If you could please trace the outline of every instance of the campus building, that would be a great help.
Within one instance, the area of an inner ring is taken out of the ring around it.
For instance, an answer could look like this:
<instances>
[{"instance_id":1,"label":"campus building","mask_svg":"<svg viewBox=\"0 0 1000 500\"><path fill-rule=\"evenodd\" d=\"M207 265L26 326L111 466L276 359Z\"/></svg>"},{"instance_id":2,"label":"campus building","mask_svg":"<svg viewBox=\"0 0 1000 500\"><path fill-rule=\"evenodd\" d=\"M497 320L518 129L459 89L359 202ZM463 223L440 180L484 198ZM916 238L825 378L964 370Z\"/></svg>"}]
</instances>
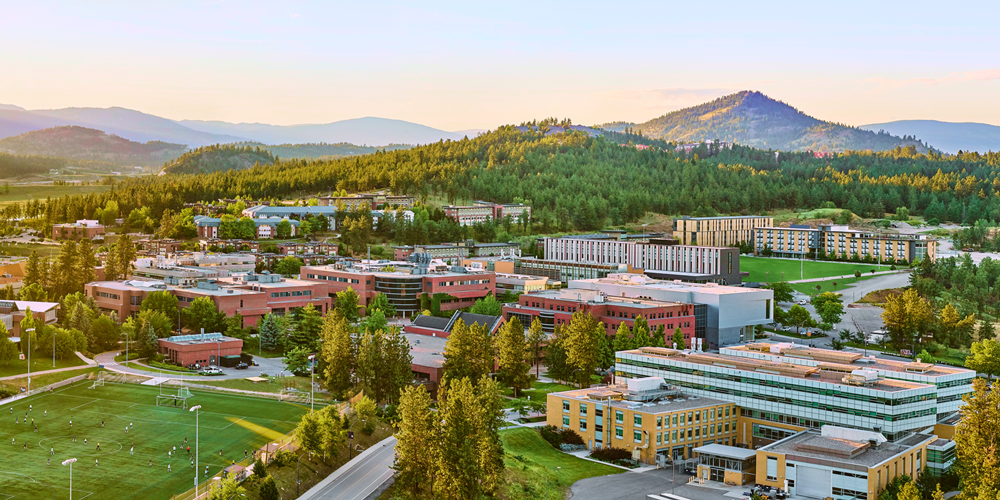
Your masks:
<instances>
[{"instance_id":1,"label":"campus building","mask_svg":"<svg viewBox=\"0 0 1000 500\"><path fill-rule=\"evenodd\" d=\"M532 292L553 289L557 289L561 288L561 282L542 276L537 276L501 273L497 273L497 293L500 294L505 292L518 293Z\"/></svg>"},{"instance_id":2,"label":"campus building","mask_svg":"<svg viewBox=\"0 0 1000 500\"><path fill-rule=\"evenodd\" d=\"M407 340L410 346L410 353L412 358L411 367L415 383L424 385L433 398L436 398L437 389L443 376L444 352L447 339L443 337L437 337L404 332L403 335Z\"/></svg>"},{"instance_id":3,"label":"campus building","mask_svg":"<svg viewBox=\"0 0 1000 500\"><path fill-rule=\"evenodd\" d=\"M460 311L455 311L450 318L431 316L418 315L414 317L412 323L404 326L403 332L442 338L447 338L451 333L457 321L461 320L467 326L477 324L486 328L490 335L495 335L504 321L502 316L493 316L476 314Z\"/></svg>"},{"instance_id":4,"label":"campus building","mask_svg":"<svg viewBox=\"0 0 1000 500\"><path fill-rule=\"evenodd\" d=\"M190 252L167 257L159 256L136 259L132 277L138 277L165 280L169 278L176 278L181 280L181 284L193 286L196 280L210 278L222 278L237 274L251 273L255 271L256 257L251 254L216 254L197 252Z\"/></svg>"},{"instance_id":5,"label":"campus building","mask_svg":"<svg viewBox=\"0 0 1000 500\"><path fill-rule=\"evenodd\" d=\"M611 447L639 452L639 460L648 464L656 464L658 456L671 459L688 459L694 456L696 448L715 443L736 445L737 437L737 409L734 404L720 399L694 396L655 377L641 379L629 379L626 384L568 391L548 394L546 423L560 428L572 429L581 436L589 449Z\"/></svg>"},{"instance_id":6,"label":"campus building","mask_svg":"<svg viewBox=\"0 0 1000 500\"><path fill-rule=\"evenodd\" d=\"M238 313L242 315L245 325L254 325L267 314L284 315L297 308L312 304L324 315L333 302L325 293L324 287L309 281L289 279L275 274L248 274L225 278L196 280L192 285L172 277L162 281L142 280L108 281L92 282L85 285L85 294L94 298L103 313L115 312L121 321L139 312L142 302L152 292L167 291L178 298L178 309L188 308L196 298L207 297L213 301L218 311L230 317Z\"/></svg>"},{"instance_id":7,"label":"campus building","mask_svg":"<svg viewBox=\"0 0 1000 500\"><path fill-rule=\"evenodd\" d=\"M773 217L767 216L733 216L711 217L694 217L684 216L673 220L674 226L673 236L683 245L730 246L751 242L754 236L754 230L759 227L768 227L773 226Z\"/></svg>"},{"instance_id":8,"label":"campus building","mask_svg":"<svg viewBox=\"0 0 1000 500\"><path fill-rule=\"evenodd\" d=\"M641 317L647 320L652 334L660 325L664 326L664 342L671 346L671 338L676 329L680 329L688 346L692 345L692 339L703 338L707 322L707 307L703 305L680 302L618 297L595 290L575 289L557 289L522 294L518 298L518 303L503 305L503 315L506 320L516 316L524 326L530 325L536 317L540 320L544 331L549 334L553 333L556 326L564 326L569 324L575 312L585 312L604 325L606 334L614 336L623 322L630 330L634 330L636 318Z\"/></svg>"},{"instance_id":9,"label":"campus building","mask_svg":"<svg viewBox=\"0 0 1000 500\"><path fill-rule=\"evenodd\" d=\"M516 243L476 243L471 240L433 245L405 245L392 247L394 260L407 260L413 253L424 253L438 259L450 259L456 263L466 257L480 257L497 256L501 258L508 257L520 257L520 246Z\"/></svg>"},{"instance_id":10,"label":"campus building","mask_svg":"<svg viewBox=\"0 0 1000 500\"><path fill-rule=\"evenodd\" d=\"M361 263L351 265L337 264L301 267L300 276L309 282L318 283L325 296L332 297L350 287L358 294L360 307L364 307L380 293L385 294L397 313L406 317L421 313L423 309L449 311L472 306L476 300L495 293L495 273L455 266L450 266L440 261L432 261L427 254L413 254L410 262Z\"/></svg>"},{"instance_id":11,"label":"campus building","mask_svg":"<svg viewBox=\"0 0 1000 500\"><path fill-rule=\"evenodd\" d=\"M604 278L611 274L634 272L627 264L603 264L564 260L540 259L523 257L514 259L510 272L523 275L542 276L565 283L571 280ZM499 272L502 268L501 263L497 261L494 265Z\"/></svg>"},{"instance_id":12,"label":"campus building","mask_svg":"<svg viewBox=\"0 0 1000 500\"><path fill-rule=\"evenodd\" d=\"M616 353L616 376L629 378L660 377L694 395L722 399L740 406L739 426L740 444L756 448L781 440L808 429L817 430L826 425L879 432L892 442L904 440L914 433L934 426L940 413L956 411L961 402L961 395L969 392L975 373L969 370L917 362L909 363L863 357L858 353L812 348L789 344L751 344L723 349L717 354L648 347Z\"/></svg>"},{"instance_id":13,"label":"campus building","mask_svg":"<svg viewBox=\"0 0 1000 500\"><path fill-rule=\"evenodd\" d=\"M261 239L278 238L277 226L281 223L286 220L290 225L290 236L294 237L298 234L299 220L277 217L254 217L252 219L256 229L255 237ZM207 216L196 216L193 221L196 227L199 237L206 238L219 238L219 231L221 224L221 219Z\"/></svg>"},{"instance_id":14,"label":"campus building","mask_svg":"<svg viewBox=\"0 0 1000 500\"><path fill-rule=\"evenodd\" d=\"M859 430L826 425L818 429L802 431L756 450L756 483L783 489L793 496L811 498L848 498L862 500L874 500L893 478L904 475L915 478L928 467L929 445L939 440L935 435L921 432L910 434L894 442L887 442L882 434L868 430Z\"/></svg>"},{"instance_id":15,"label":"campus building","mask_svg":"<svg viewBox=\"0 0 1000 500\"><path fill-rule=\"evenodd\" d=\"M227 337L220 333L200 333L202 334L180 335L159 339L159 353L163 354L165 358L181 366L186 366L196 363L206 366L211 365L218 366L222 365L222 358L229 356L239 357L242 353L243 341L235 338Z\"/></svg>"},{"instance_id":16,"label":"campus building","mask_svg":"<svg viewBox=\"0 0 1000 500\"><path fill-rule=\"evenodd\" d=\"M845 225L822 225L818 228L802 225L793 225L787 228L777 227L760 227L755 230L754 247L757 254L769 249L778 257L797 257L820 254L832 259L871 258L875 260L889 260L911 262L927 257L933 261L936 257L936 240L926 235L910 235L854 230Z\"/></svg>"},{"instance_id":17,"label":"campus building","mask_svg":"<svg viewBox=\"0 0 1000 500\"><path fill-rule=\"evenodd\" d=\"M78 220L74 223L54 224L52 227L52 240L63 239L93 239L94 237L105 233L105 227L96 220Z\"/></svg>"},{"instance_id":18,"label":"campus building","mask_svg":"<svg viewBox=\"0 0 1000 500\"><path fill-rule=\"evenodd\" d=\"M144 238L136 241L136 244L144 251L149 254L156 255L164 255L176 253L182 251L183 242L171 239L154 239Z\"/></svg>"},{"instance_id":19,"label":"campus building","mask_svg":"<svg viewBox=\"0 0 1000 500\"><path fill-rule=\"evenodd\" d=\"M460 225L465 226L484 222L488 220L502 220L509 215L514 222L520 222L531 219L531 207L523 204L499 204L483 201L475 201L472 205L460 206L454 206L450 205L443 207L446 216L455 220Z\"/></svg>"},{"instance_id":20,"label":"campus building","mask_svg":"<svg viewBox=\"0 0 1000 500\"><path fill-rule=\"evenodd\" d=\"M57 322L57 314L60 308L60 304L56 302L46 302L11 300L0 300L0 321L6 329L9 337L17 341L21 335L21 329L20 322L26 318L29 309L33 318L44 321L45 324L53 324Z\"/></svg>"},{"instance_id":21,"label":"campus building","mask_svg":"<svg viewBox=\"0 0 1000 500\"><path fill-rule=\"evenodd\" d=\"M569 281L568 290L570 294L590 290L602 292L606 297L617 297L704 305L706 317L704 336L699 333L698 338L704 338L704 349L713 350L725 345L730 345L753 340L755 326L773 322L773 294L772 290L717 285L713 283L704 284L659 280L636 274L611 274L604 278Z\"/></svg>"}]
</instances>

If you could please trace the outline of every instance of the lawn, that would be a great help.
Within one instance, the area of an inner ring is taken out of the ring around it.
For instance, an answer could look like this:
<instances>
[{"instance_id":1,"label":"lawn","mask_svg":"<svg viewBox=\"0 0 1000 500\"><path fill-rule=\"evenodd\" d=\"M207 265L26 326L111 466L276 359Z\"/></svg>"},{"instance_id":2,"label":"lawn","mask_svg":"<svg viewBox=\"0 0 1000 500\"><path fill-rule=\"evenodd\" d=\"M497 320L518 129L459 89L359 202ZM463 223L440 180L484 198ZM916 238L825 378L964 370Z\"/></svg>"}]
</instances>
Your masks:
<instances>
[{"instance_id":1,"label":"lawn","mask_svg":"<svg viewBox=\"0 0 1000 500\"><path fill-rule=\"evenodd\" d=\"M30 256L32 252L36 252L41 257L53 257L57 256L60 250L60 245L46 245L38 243L18 243L5 241L0 243L0 256L17 257L26 257Z\"/></svg>"},{"instance_id":2,"label":"lawn","mask_svg":"<svg viewBox=\"0 0 1000 500\"><path fill-rule=\"evenodd\" d=\"M799 260L741 256L740 261L740 271L750 273L746 281L766 282L789 281L829 277L853 275L855 270L859 270L863 273L868 273L872 269L878 269L878 265L820 261L813 261L805 260L800 264ZM883 265L881 270L889 270L889 265Z\"/></svg>"},{"instance_id":3,"label":"lawn","mask_svg":"<svg viewBox=\"0 0 1000 500\"><path fill-rule=\"evenodd\" d=\"M538 400L546 401L546 395L550 392L558 392L572 390L577 387L557 383L541 382L535 381L537 382L532 383L532 388L521 392L520 397L525 398L529 398L533 401ZM513 390L507 387L504 394L509 397L513 397Z\"/></svg>"},{"instance_id":4,"label":"lawn","mask_svg":"<svg viewBox=\"0 0 1000 500\"><path fill-rule=\"evenodd\" d=\"M0 423L0 436L14 439L17 444L0 446L0 489L6 498L68 498L69 470L58 464L69 458L77 458L73 473L73 498L121 498L165 499L190 489L193 471L185 446L195 450L195 414L182 409L155 405L160 388L129 384L107 384L90 390L92 382L85 380L54 391L3 405L4 418ZM291 431L308 407L268 399L195 390L189 404L202 405L199 421L199 461L201 474L208 465L210 477L234 461L244 460L243 450L253 450ZM23 419L31 404L30 416L38 427L37 434L30 425L14 422L18 418ZM178 451L171 459L167 455L175 445ZM124 427L130 423L135 425L126 435ZM172 472L166 472L167 463L172 466ZM55 450L48 464L50 449ZM134 445L134 456L129 450Z\"/></svg>"},{"instance_id":5,"label":"lawn","mask_svg":"<svg viewBox=\"0 0 1000 500\"><path fill-rule=\"evenodd\" d=\"M56 359L54 367L52 357L36 351L32 353L31 362L31 368L32 372L38 372L48 370L80 366L87 364L82 359L75 355L62 359ZM27 373L27 360L21 360L15 359L4 365L0 365L0 377L4 377L18 375Z\"/></svg>"},{"instance_id":6,"label":"lawn","mask_svg":"<svg viewBox=\"0 0 1000 500\"><path fill-rule=\"evenodd\" d=\"M841 278L815 282L795 283L790 284L793 290L810 295L814 295L818 293L833 291L840 291L848 285L873 278L869 275L862 275L862 278L849 277L851 278ZM817 290L816 286L820 286L820 289ZM851 299L849 296L845 300Z\"/></svg>"},{"instance_id":7,"label":"lawn","mask_svg":"<svg viewBox=\"0 0 1000 500\"><path fill-rule=\"evenodd\" d=\"M102 193L110 190L111 186L107 185L90 185L86 186L78 185L70 185L60 186L50 185L31 184L29 185L11 185L11 192L8 194L0 194L0 206L14 202L23 202L32 199L44 199L48 197L57 198L67 195Z\"/></svg>"},{"instance_id":8,"label":"lawn","mask_svg":"<svg viewBox=\"0 0 1000 500\"><path fill-rule=\"evenodd\" d=\"M209 376L204 380L191 381L194 383L218 387L258 392L277 393L287 387L293 387L301 391L310 392L310 377L306 377L288 376L289 377L268 377L270 382L264 382L254 383L245 379L212 380ZM316 392L315 396L317 400L322 399L332 399L331 395L324 393ZM247 369L247 377L257 375ZM318 376L315 381L322 382Z\"/></svg>"},{"instance_id":9,"label":"lawn","mask_svg":"<svg viewBox=\"0 0 1000 500\"><path fill-rule=\"evenodd\" d=\"M41 375L32 375L31 380L33 388L41 387L74 377L98 371L99 367L94 366L90 367L83 367L79 370L72 370ZM18 391L23 387L27 387L27 377L15 378L17 379L0 380L0 388L7 388L11 390Z\"/></svg>"}]
</instances>

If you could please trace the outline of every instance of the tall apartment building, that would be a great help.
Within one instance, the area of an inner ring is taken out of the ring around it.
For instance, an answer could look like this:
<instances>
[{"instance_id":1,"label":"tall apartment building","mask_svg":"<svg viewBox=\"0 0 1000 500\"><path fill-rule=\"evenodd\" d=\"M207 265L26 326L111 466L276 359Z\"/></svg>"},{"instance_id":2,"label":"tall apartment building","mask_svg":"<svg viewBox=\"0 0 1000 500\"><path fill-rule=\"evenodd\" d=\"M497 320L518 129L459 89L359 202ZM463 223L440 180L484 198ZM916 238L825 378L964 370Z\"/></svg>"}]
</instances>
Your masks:
<instances>
[{"instance_id":1,"label":"tall apartment building","mask_svg":"<svg viewBox=\"0 0 1000 500\"><path fill-rule=\"evenodd\" d=\"M773 226L773 217L767 216L733 216L711 217L696 217L684 216L674 220L674 237L683 245L728 246L751 242L754 236L754 230L758 227L768 227Z\"/></svg>"},{"instance_id":2,"label":"tall apartment building","mask_svg":"<svg viewBox=\"0 0 1000 500\"><path fill-rule=\"evenodd\" d=\"M961 395L970 391L975 373L969 370L917 362L909 363L862 357L860 353L811 348L789 344L751 344L723 349L717 354L681 351L659 348L644 348L616 353L616 372L619 377L660 377L694 395L715 398L733 403L740 407L739 429L741 444L756 448L781 440L808 429L819 429L826 425L879 432L892 442L904 440L911 435L936 424L939 412L955 412L961 403Z\"/></svg>"},{"instance_id":3,"label":"tall apartment building","mask_svg":"<svg viewBox=\"0 0 1000 500\"><path fill-rule=\"evenodd\" d=\"M773 294L772 290L717 285L712 283L703 284L658 280L635 274L611 274L607 278L569 281L568 290L570 294L583 290L601 291L605 296L700 304L706 305L706 319L704 340L706 349L714 350L721 346L730 345L752 340L755 325L771 323L773 314Z\"/></svg>"},{"instance_id":4,"label":"tall apartment building","mask_svg":"<svg viewBox=\"0 0 1000 500\"><path fill-rule=\"evenodd\" d=\"M504 219L508 214L515 221L530 219L531 213L531 207L523 204L499 204L483 201L475 201L472 205L460 206L449 205L442 208L446 216L450 217L463 226L484 222L488 220L497 220Z\"/></svg>"},{"instance_id":5,"label":"tall apartment building","mask_svg":"<svg viewBox=\"0 0 1000 500\"><path fill-rule=\"evenodd\" d=\"M542 276L565 283L571 280L584 279L604 278L611 274L626 273L633 270L626 264L602 264L568 260L553 260L522 257L513 259L512 273L520 274ZM500 271L502 262L495 262L494 267Z\"/></svg>"},{"instance_id":6,"label":"tall apartment building","mask_svg":"<svg viewBox=\"0 0 1000 500\"><path fill-rule=\"evenodd\" d=\"M936 258L936 240L926 235L910 235L854 230L845 225L821 225L818 229L803 225L793 225L787 228L773 227L761 227L756 229L754 240L755 253L759 253L769 247L778 257L799 257L816 253L820 251L830 257L849 259L855 256L859 258L870 257L875 260L889 260L911 262L929 257L932 261Z\"/></svg>"}]
</instances>

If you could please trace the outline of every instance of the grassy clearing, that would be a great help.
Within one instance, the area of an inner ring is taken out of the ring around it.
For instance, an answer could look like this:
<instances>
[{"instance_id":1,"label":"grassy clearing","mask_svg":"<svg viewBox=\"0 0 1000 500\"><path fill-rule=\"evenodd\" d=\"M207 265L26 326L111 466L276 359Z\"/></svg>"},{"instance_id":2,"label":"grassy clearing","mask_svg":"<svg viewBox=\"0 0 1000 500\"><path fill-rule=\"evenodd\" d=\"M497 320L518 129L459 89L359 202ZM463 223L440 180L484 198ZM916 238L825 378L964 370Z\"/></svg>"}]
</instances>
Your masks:
<instances>
[{"instance_id":1,"label":"grassy clearing","mask_svg":"<svg viewBox=\"0 0 1000 500\"><path fill-rule=\"evenodd\" d=\"M899 288L893 288L891 289L886 289L870 292L856 302L863 303L876 304L880 305L885 304L890 297L903 294L903 289Z\"/></svg>"},{"instance_id":2,"label":"grassy clearing","mask_svg":"<svg viewBox=\"0 0 1000 500\"><path fill-rule=\"evenodd\" d=\"M38 253L39 257L47 257L49 258L57 256L60 248L60 245L46 245L38 243L26 243L6 242L0 242L0 256L19 257L29 257L33 251Z\"/></svg>"},{"instance_id":3,"label":"grassy clearing","mask_svg":"<svg viewBox=\"0 0 1000 500\"><path fill-rule=\"evenodd\" d=\"M575 386L566 385L557 383L541 382L535 381L532 385L531 389L525 390L521 392L520 397L525 398L530 397L531 401L538 400L546 400L546 395L550 392L560 392L575 389ZM513 397L513 392L510 388L506 388L504 394L509 397Z\"/></svg>"},{"instance_id":4,"label":"grassy clearing","mask_svg":"<svg viewBox=\"0 0 1000 500\"><path fill-rule=\"evenodd\" d=\"M310 388L310 377L301 377L291 376L289 377L267 377L270 381L256 383L243 379L211 380L197 381L198 384L207 385L218 387L258 392L277 393L287 387L293 387L301 391L309 392ZM333 399L331 395L324 393L316 392L315 397L317 400L322 399ZM247 377L255 376L258 374L247 369ZM316 382L321 382L320 378L316 378Z\"/></svg>"},{"instance_id":5,"label":"grassy clearing","mask_svg":"<svg viewBox=\"0 0 1000 500\"><path fill-rule=\"evenodd\" d=\"M41 375L32 375L31 380L31 384L32 388L42 387L80 375L96 372L101 369L97 367L81 367L81 370L71 370ZM11 390L18 391L23 387L27 387L27 377L15 378L17 379L0 380L0 387L6 388Z\"/></svg>"},{"instance_id":6,"label":"grassy clearing","mask_svg":"<svg viewBox=\"0 0 1000 500\"><path fill-rule=\"evenodd\" d=\"M104 185L90 185L86 186L76 185L55 186L53 185L39 185L31 184L29 185L11 185L11 192L8 194L0 194L0 205L3 205L16 202L23 202L32 199L44 199L48 197L55 198L71 195L98 193L102 193L110 190L112 186Z\"/></svg>"},{"instance_id":7,"label":"grassy clearing","mask_svg":"<svg viewBox=\"0 0 1000 500\"><path fill-rule=\"evenodd\" d=\"M851 276L857 270L867 274L873 269L878 269L877 265L804 260L801 264L798 260L742 256L740 260L740 271L751 273L747 281L768 282L790 281L840 276ZM884 265L881 270L889 270L889 266Z\"/></svg>"},{"instance_id":8,"label":"grassy clearing","mask_svg":"<svg viewBox=\"0 0 1000 500\"><path fill-rule=\"evenodd\" d=\"M31 362L31 371L38 372L48 370L81 366L87 364L76 355L63 359L56 359L54 367L51 356L45 356L45 353L37 352L32 353ZM15 359L4 365L0 365L0 377L4 377L18 375L27 373L27 360L21 360Z\"/></svg>"},{"instance_id":9,"label":"grassy clearing","mask_svg":"<svg viewBox=\"0 0 1000 500\"><path fill-rule=\"evenodd\" d=\"M57 498L68 497L68 484L60 463L68 458L77 458L73 473L73 497L167 499L190 488L195 471L189 460L186 445L195 453L195 414L180 408L155 405L160 388L130 384L109 384L91 390L91 381L83 381L55 391L10 403L14 410L10 417L27 413L29 404L34 407L30 414L38 426L37 434L31 426L6 419L0 422L0 434L16 441L17 445L0 447L0 470L18 473L0 475L3 492L16 498L49 498L55 490ZM308 407L268 399L195 390L189 404L200 404L198 457L202 474L208 465L210 478L233 461L244 460L244 450L253 450L290 432ZM135 424L126 435L125 425ZM49 449L55 450L49 464ZM171 464L172 472L167 472L166 465ZM199 474L201 482L209 479Z\"/></svg>"},{"instance_id":10,"label":"grassy clearing","mask_svg":"<svg viewBox=\"0 0 1000 500\"><path fill-rule=\"evenodd\" d=\"M500 434L505 452L504 460L506 468L503 484L498 497L504 500L518 500L563 499L571 485L580 479L622 473L623 469L585 460L560 452L541 438L536 430L524 428L503 429ZM406 499L421 500L434 498L433 493L427 492L414 498L395 485L380 496L380 500L401 500Z\"/></svg>"}]
</instances>

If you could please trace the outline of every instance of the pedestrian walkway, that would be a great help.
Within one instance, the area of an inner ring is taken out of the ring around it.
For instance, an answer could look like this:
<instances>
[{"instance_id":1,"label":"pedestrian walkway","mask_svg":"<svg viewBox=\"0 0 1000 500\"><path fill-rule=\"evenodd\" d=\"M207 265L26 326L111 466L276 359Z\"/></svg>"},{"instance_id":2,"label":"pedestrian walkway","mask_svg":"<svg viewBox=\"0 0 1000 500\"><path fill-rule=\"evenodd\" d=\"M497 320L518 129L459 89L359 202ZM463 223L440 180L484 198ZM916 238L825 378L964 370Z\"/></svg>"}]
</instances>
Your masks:
<instances>
[{"instance_id":1,"label":"pedestrian walkway","mask_svg":"<svg viewBox=\"0 0 1000 500\"><path fill-rule=\"evenodd\" d=\"M91 365L82 365L80 366L70 367L55 369L40 371L35 371L30 374L33 377L41 375L87 369L91 368ZM0 380L10 380L27 377L28 373L22 373L22 374L0 377Z\"/></svg>"},{"instance_id":2,"label":"pedestrian walkway","mask_svg":"<svg viewBox=\"0 0 1000 500\"><path fill-rule=\"evenodd\" d=\"M97 363L95 360L88 358L78 351L74 353L82 360L89 365L96 365Z\"/></svg>"},{"instance_id":3,"label":"pedestrian walkway","mask_svg":"<svg viewBox=\"0 0 1000 500\"><path fill-rule=\"evenodd\" d=\"M819 282L840 279L846 279L855 278L855 274L848 274L850 275L834 276L788 281L788 283L793 284L802 283ZM875 273L862 273L862 277L869 276L879 276L883 275L909 273L908 268L903 270L876 271Z\"/></svg>"},{"instance_id":4,"label":"pedestrian walkway","mask_svg":"<svg viewBox=\"0 0 1000 500\"><path fill-rule=\"evenodd\" d=\"M618 468L631 472L640 473L652 470L656 470L658 466L641 463L638 468L630 468L594 459L588 457L591 452L585 449L566 453L585 460Z\"/></svg>"}]
</instances>

